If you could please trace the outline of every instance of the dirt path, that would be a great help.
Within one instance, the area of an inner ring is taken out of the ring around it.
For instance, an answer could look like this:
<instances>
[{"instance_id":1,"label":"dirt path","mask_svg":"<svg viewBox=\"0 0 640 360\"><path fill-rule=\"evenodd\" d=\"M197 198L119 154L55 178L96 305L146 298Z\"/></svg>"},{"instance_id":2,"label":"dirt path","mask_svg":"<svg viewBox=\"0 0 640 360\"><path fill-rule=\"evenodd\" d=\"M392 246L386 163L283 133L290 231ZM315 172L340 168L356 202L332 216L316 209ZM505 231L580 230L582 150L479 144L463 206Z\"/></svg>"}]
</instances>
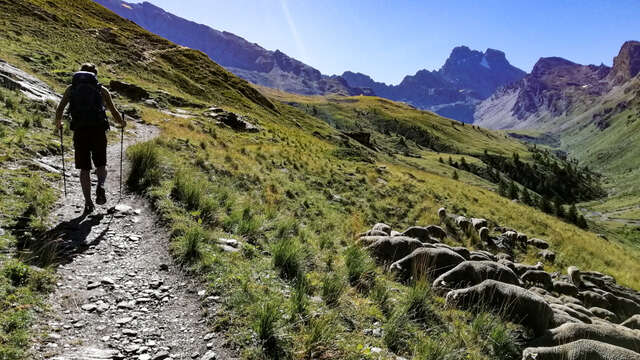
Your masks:
<instances>
[{"instance_id":1,"label":"dirt path","mask_svg":"<svg viewBox=\"0 0 640 360\"><path fill-rule=\"evenodd\" d=\"M633 225L640 226L640 220L623 218L617 216L630 210L640 209L640 206L630 206L622 208L618 209L608 212L603 212L591 211L587 209L581 209L585 214L589 218L593 220L602 221L611 221L627 225Z\"/></svg>"},{"instance_id":2,"label":"dirt path","mask_svg":"<svg viewBox=\"0 0 640 360\"><path fill-rule=\"evenodd\" d=\"M77 172L73 173L68 182L69 196L54 214L65 245L73 250L66 263L58 267L59 284L48 300L51 310L35 327L39 336L32 349L34 359L135 359L146 360L177 359L225 359L234 358L222 346L224 341L215 334L209 333L202 315L203 285L183 274L173 262L168 250L168 234L152 211L147 200L134 194L125 193L120 203L127 205L110 215L107 210L116 205L118 200L120 143L114 143L108 149L110 168L107 184L108 204L97 208L96 216L81 217L83 201ZM157 129L139 124L136 130L131 130L125 145L150 139L157 135ZM44 159L49 164L53 159Z\"/></svg>"}]
</instances>

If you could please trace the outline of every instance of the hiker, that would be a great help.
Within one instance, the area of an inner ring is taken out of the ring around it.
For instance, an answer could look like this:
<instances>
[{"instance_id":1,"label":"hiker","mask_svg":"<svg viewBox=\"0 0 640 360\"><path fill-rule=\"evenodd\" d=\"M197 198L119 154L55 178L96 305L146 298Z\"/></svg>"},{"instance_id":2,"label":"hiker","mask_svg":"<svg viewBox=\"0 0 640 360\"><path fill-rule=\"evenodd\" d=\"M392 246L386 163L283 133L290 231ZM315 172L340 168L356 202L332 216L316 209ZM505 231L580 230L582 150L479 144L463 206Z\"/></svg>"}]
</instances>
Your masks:
<instances>
[{"instance_id":1,"label":"hiker","mask_svg":"<svg viewBox=\"0 0 640 360\"><path fill-rule=\"evenodd\" d=\"M72 84L66 90L56 112L56 128L62 132L62 120L65 107L70 104L69 110L72 120L69 128L74 132L73 139L75 154L75 167L80 170L80 179L82 190L85 200L85 215L93 212L95 207L91 197L91 185L90 172L92 168L91 161L95 165L98 178L98 183L96 191L96 203L103 206L106 202L105 183L107 175L107 138L106 133L109 129L105 106L123 129L127 124L114 106L110 92L98 82L97 76L98 72L95 65L87 63L82 65L80 71L74 74Z\"/></svg>"}]
</instances>

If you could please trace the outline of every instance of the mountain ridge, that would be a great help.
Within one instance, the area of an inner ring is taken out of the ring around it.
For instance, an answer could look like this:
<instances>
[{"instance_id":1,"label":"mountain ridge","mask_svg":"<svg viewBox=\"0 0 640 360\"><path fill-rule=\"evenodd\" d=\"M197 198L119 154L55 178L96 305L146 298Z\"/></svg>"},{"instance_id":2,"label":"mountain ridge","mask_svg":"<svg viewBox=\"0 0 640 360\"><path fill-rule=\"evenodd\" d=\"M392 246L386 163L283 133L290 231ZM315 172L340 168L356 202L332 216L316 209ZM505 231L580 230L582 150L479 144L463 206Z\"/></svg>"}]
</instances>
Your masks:
<instances>
[{"instance_id":1,"label":"mountain ridge","mask_svg":"<svg viewBox=\"0 0 640 360\"><path fill-rule=\"evenodd\" d=\"M414 75L407 75L398 85L389 85L374 81L369 75L347 71L341 75L352 87L371 88L376 95L393 100L406 102L418 108L433 111L443 116L469 123L473 121L473 114L476 104L490 96L500 87L518 80L525 76L525 72L511 65L507 60L504 52L489 48L484 53L465 46L459 46L454 48L442 67L438 70L430 71L425 69L417 71Z\"/></svg>"},{"instance_id":2,"label":"mountain ridge","mask_svg":"<svg viewBox=\"0 0 640 360\"><path fill-rule=\"evenodd\" d=\"M333 93L348 95L362 94L362 90L350 88L342 79L324 75L318 70L300 61L290 57L279 50L272 51L264 48L256 43L252 43L230 32L217 30L209 26L197 23L172 14L159 7L147 2L137 3L129 3L118 0L93 0L97 3L125 18L130 20L151 32L178 44L202 51L213 60L233 73L255 84L276 88L285 91L310 95Z\"/></svg>"}]
</instances>

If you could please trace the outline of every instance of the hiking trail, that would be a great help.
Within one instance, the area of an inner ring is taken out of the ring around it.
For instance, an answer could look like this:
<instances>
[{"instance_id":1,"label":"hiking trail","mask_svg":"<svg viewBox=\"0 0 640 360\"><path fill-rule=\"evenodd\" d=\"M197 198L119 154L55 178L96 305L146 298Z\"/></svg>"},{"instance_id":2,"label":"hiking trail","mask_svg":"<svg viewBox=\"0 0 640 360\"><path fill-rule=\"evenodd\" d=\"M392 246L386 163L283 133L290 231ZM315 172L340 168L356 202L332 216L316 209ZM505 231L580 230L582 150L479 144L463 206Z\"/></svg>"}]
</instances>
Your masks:
<instances>
[{"instance_id":1,"label":"hiking trail","mask_svg":"<svg viewBox=\"0 0 640 360\"><path fill-rule=\"evenodd\" d=\"M118 203L120 142L113 140L108 148L107 204L96 208L94 215L82 216L84 202L78 178L79 172L73 168L73 161L67 161L67 176L68 198L62 197L53 215L65 249L71 249L57 270L57 287L47 300L48 310L35 326L36 338L31 352L35 359L77 360L98 359L136 359L140 360L191 359L207 360L234 358L224 347L224 339L208 331L202 307L206 287L196 279L188 276L174 263L169 252L169 236L145 197L127 192L124 184L121 205L112 209ZM127 128L125 147L154 138L160 131L150 125L136 124L136 129ZM60 168L60 157L42 160ZM92 194L94 198L96 176L92 174ZM128 167L125 162L125 176Z\"/></svg>"}]
</instances>

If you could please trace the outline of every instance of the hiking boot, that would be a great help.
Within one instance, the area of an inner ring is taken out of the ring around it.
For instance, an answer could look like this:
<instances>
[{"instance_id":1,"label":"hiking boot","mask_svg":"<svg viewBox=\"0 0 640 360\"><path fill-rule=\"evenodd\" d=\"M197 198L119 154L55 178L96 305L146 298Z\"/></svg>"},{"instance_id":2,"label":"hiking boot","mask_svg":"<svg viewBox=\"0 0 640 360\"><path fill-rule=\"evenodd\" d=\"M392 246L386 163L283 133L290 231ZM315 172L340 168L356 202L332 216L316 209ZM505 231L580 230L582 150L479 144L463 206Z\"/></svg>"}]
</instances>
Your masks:
<instances>
[{"instance_id":1,"label":"hiking boot","mask_svg":"<svg viewBox=\"0 0 640 360\"><path fill-rule=\"evenodd\" d=\"M102 186L98 185L96 191L96 203L99 205L103 205L105 204L107 200L106 197L106 193L104 187L105 186Z\"/></svg>"},{"instance_id":2,"label":"hiking boot","mask_svg":"<svg viewBox=\"0 0 640 360\"><path fill-rule=\"evenodd\" d=\"M85 203L84 214L87 215L92 214L95 209L95 207L93 203Z\"/></svg>"}]
</instances>

